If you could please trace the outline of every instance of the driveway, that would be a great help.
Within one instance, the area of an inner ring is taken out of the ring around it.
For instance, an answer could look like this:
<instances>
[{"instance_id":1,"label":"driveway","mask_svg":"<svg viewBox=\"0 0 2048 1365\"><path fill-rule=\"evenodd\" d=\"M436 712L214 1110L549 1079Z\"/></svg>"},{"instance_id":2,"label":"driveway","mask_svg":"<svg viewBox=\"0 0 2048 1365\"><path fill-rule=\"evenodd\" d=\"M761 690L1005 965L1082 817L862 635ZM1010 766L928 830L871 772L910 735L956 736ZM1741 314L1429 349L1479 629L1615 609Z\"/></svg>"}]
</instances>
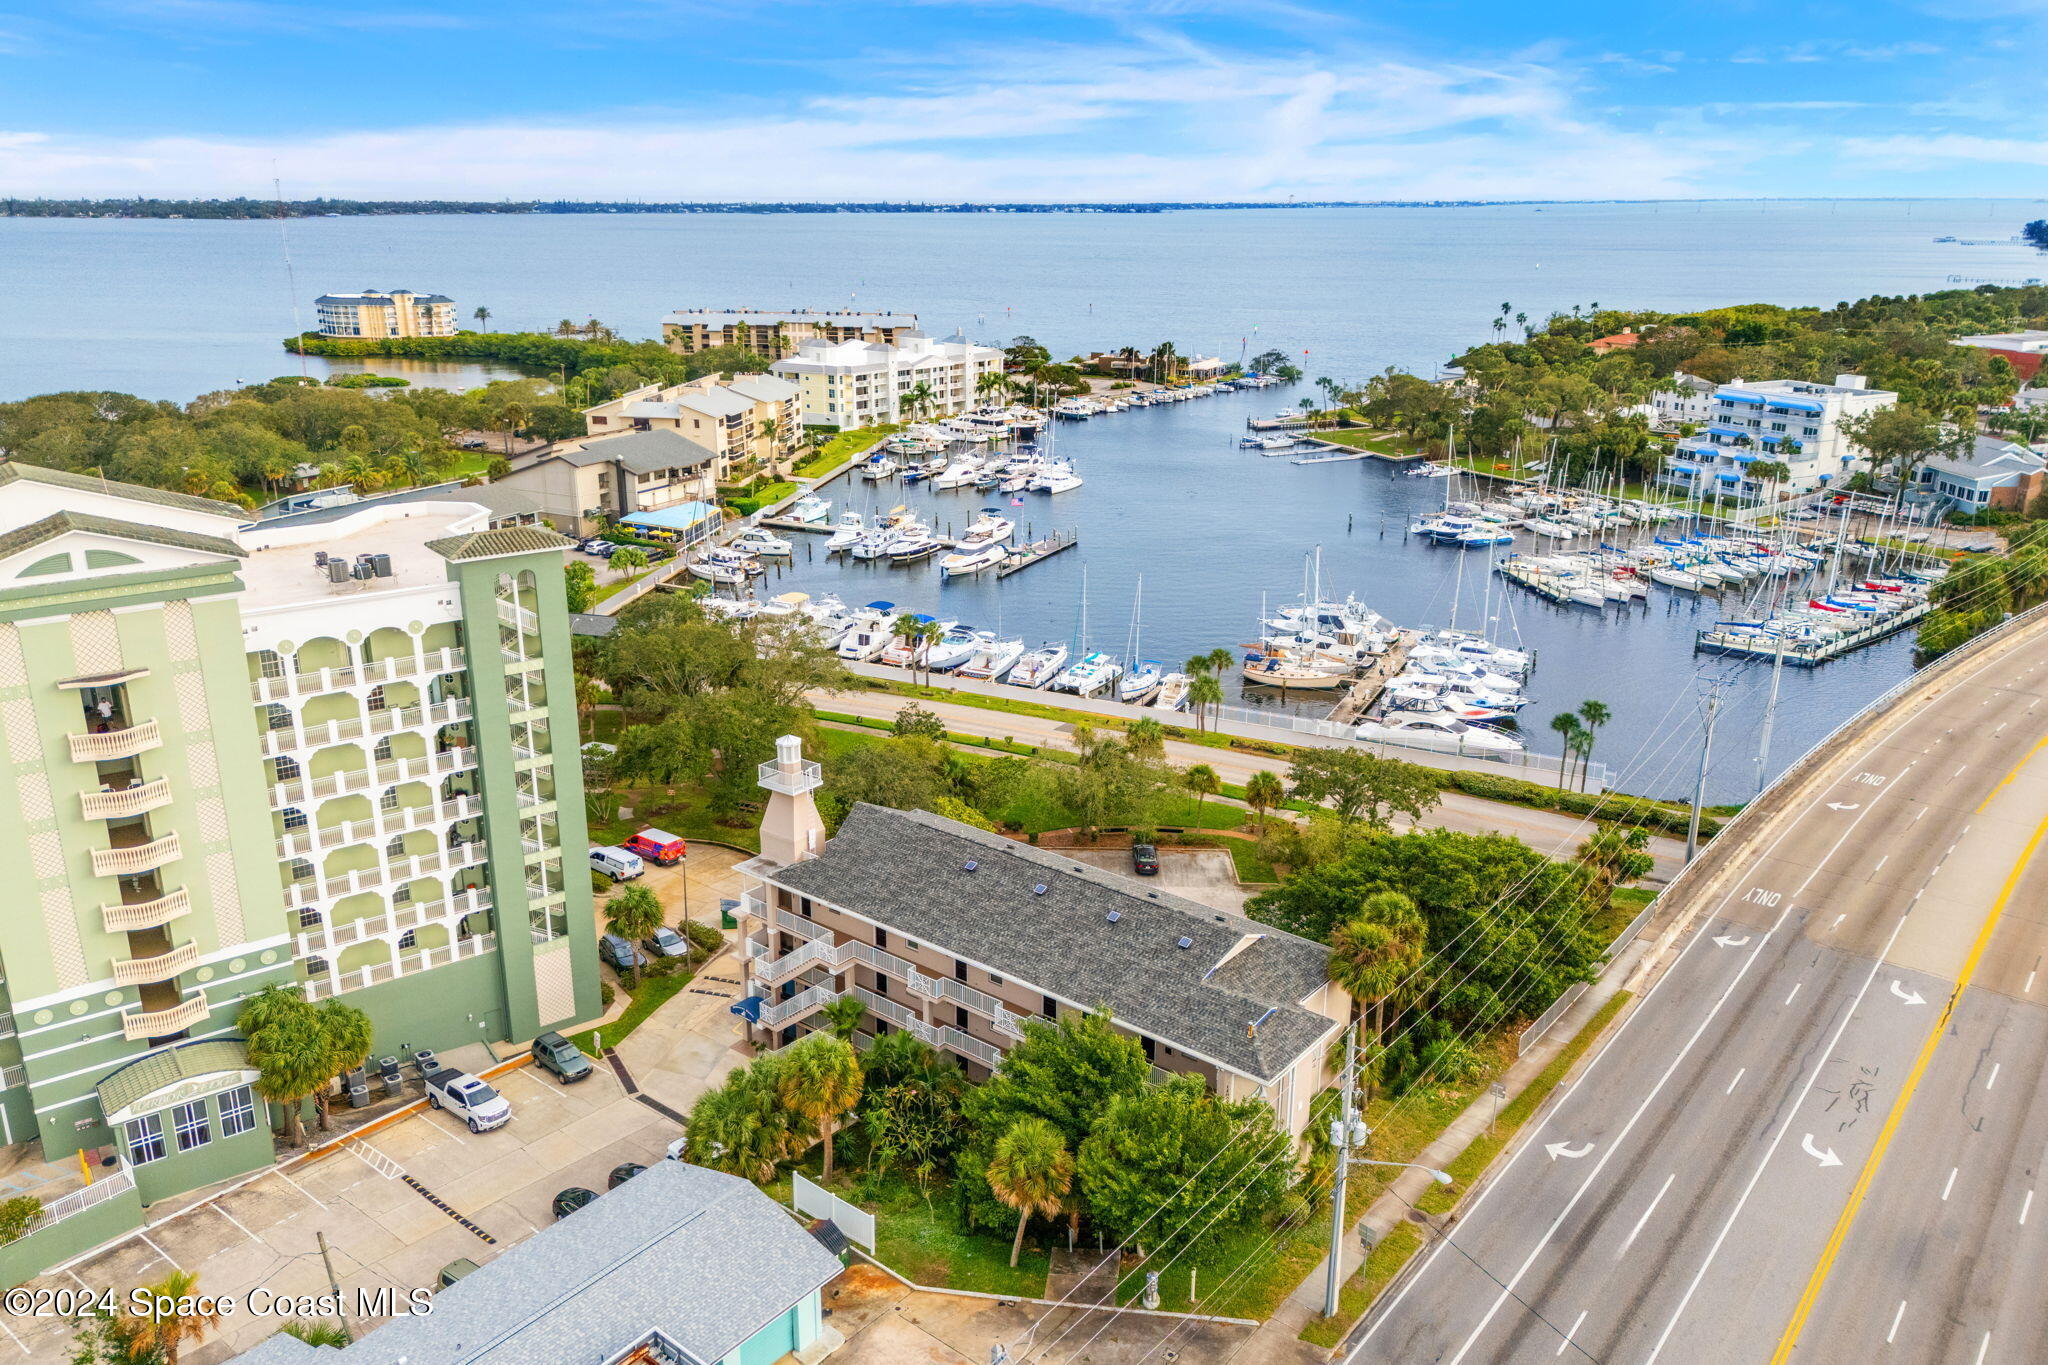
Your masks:
<instances>
[{"instance_id":1,"label":"driveway","mask_svg":"<svg viewBox=\"0 0 2048 1365\"><path fill-rule=\"evenodd\" d=\"M1227 851L1219 849L1159 849L1160 868L1156 882L1182 897L1232 913L1241 913L1248 893L1237 878L1233 859ZM1125 876L1133 876L1129 849L1085 849L1059 848L1060 855Z\"/></svg>"}]
</instances>

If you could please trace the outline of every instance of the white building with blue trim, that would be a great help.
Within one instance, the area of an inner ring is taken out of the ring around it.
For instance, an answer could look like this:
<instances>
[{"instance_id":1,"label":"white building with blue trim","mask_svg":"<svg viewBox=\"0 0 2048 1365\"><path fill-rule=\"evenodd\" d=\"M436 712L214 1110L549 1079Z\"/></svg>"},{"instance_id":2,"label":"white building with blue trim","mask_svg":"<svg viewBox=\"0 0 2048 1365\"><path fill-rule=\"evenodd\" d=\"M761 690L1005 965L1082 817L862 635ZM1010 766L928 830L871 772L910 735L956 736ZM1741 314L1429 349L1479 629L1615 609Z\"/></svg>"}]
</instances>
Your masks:
<instances>
[{"instance_id":1,"label":"white building with blue trim","mask_svg":"<svg viewBox=\"0 0 2048 1365\"><path fill-rule=\"evenodd\" d=\"M1703 496L1753 501L1771 492L1780 497L1809 492L1846 478L1864 465L1864 454L1841 428L1844 421L1896 403L1896 393L1870 388L1862 375L1840 374L1832 384L1785 379L1746 383L1739 379L1714 390L1704 424L1692 435L1681 438L1666 463L1662 481L1669 487ZM1761 461L1782 461L1791 473L1772 490L1769 481L1752 478L1749 467Z\"/></svg>"}]
</instances>

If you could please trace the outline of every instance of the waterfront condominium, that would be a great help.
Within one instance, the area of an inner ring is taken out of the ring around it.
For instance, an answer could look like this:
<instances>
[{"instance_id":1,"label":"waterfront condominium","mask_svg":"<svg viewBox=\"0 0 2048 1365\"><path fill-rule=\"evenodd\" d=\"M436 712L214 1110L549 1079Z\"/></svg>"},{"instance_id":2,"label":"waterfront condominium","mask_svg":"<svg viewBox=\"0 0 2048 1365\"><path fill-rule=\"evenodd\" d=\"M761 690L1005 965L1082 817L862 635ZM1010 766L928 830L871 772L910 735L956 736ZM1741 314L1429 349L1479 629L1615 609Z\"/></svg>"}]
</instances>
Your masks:
<instances>
[{"instance_id":1,"label":"waterfront condominium","mask_svg":"<svg viewBox=\"0 0 2048 1365\"><path fill-rule=\"evenodd\" d=\"M966 341L963 335L937 341L920 333L907 333L896 343L811 341L799 347L793 356L776 361L770 369L800 387L803 424L848 429L962 412L983 400L979 385L985 375L1001 373L1005 354L999 349Z\"/></svg>"},{"instance_id":2,"label":"waterfront condominium","mask_svg":"<svg viewBox=\"0 0 2048 1365\"><path fill-rule=\"evenodd\" d=\"M1895 393L1869 388L1862 375L1840 374L1832 384L1789 379L1721 384L1705 403L1704 425L1693 435L1681 438L1665 465L1663 483L1702 496L1750 500L1807 493L1867 468L1867 461L1841 424L1898 401ZM1776 481L1753 478L1748 468L1760 461L1785 463L1790 475Z\"/></svg>"},{"instance_id":3,"label":"waterfront condominium","mask_svg":"<svg viewBox=\"0 0 2048 1365\"><path fill-rule=\"evenodd\" d=\"M370 1015L377 1054L524 1037L592 1017L600 1009L560 536L532 524L489 529L490 513L451 490L446 500L365 502L251 525L235 505L16 464L0 464L0 728L9 812L0 822L0 872L16 897L0 923L0 1130L60 1165L82 1149L119 1165L87 1192L97 1201L112 1180L134 1218L144 1204L269 1162L270 1128L235 1023L243 998L270 984L298 984L312 1000L345 999ZM122 1229L94 1221L99 1239Z\"/></svg>"},{"instance_id":4,"label":"waterfront condominium","mask_svg":"<svg viewBox=\"0 0 2048 1365\"><path fill-rule=\"evenodd\" d=\"M802 343L815 339L833 342L856 340L893 344L918 328L917 315L847 310L682 309L668 313L661 319L662 339L671 350L686 354L714 347L741 346L774 360L792 353Z\"/></svg>"},{"instance_id":5,"label":"waterfront condominium","mask_svg":"<svg viewBox=\"0 0 2048 1365\"><path fill-rule=\"evenodd\" d=\"M780 1048L822 1024L818 1010L848 996L866 1006L863 1030L876 1035L902 1029L959 1057L975 1078L993 1070L1030 1020L1106 1011L1118 1029L1137 1040L1157 1074L1193 1073L1228 1100L1263 1099L1290 1134L1306 1130L1312 1097L1335 1081L1328 1054L1352 1010L1352 999L1329 979L1327 949L1306 939L1064 856L926 812L857 804L827 840L811 794L820 782L819 765L803 759L797 738L785 736L759 776L768 793L758 857L738 866L747 883L738 912L745 941L744 1015L755 1047Z\"/></svg>"},{"instance_id":6,"label":"waterfront condominium","mask_svg":"<svg viewBox=\"0 0 2048 1365\"><path fill-rule=\"evenodd\" d=\"M586 452L603 452L603 440L632 432L669 431L684 438L695 449L709 453L714 478L721 483L733 475L735 466L751 462L761 466L792 461L802 437L803 418L798 384L767 374L740 374L727 381L712 375L673 385L649 384L583 411L589 439L580 444Z\"/></svg>"},{"instance_id":7,"label":"waterfront condominium","mask_svg":"<svg viewBox=\"0 0 2048 1365\"><path fill-rule=\"evenodd\" d=\"M316 300L319 335L341 338L432 337L454 336L456 329L453 300L441 294L419 294L403 289L386 292L366 290L358 293L320 295Z\"/></svg>"}]
</instances>

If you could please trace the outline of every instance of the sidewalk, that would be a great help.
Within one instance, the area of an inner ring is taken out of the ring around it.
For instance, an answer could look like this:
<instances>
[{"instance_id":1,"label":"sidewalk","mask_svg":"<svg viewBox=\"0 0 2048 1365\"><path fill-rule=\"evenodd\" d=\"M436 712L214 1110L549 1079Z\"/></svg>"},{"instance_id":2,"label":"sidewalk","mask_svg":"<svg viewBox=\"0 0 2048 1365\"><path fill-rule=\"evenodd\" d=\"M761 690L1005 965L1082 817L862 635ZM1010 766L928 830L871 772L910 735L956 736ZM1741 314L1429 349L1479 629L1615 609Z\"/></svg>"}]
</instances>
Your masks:
<instances>
[{"instance_id":1,"label":"sidewalk","mask_svg":"<svg viewBox=\"0 0 2048 1365\"><path fill-rule=\"evenodd\" d=\"M1471 1143L1485 1135L1499 1107L1521 1093L1572 1042L1591 1019L1629 980L1656 944L1651 935L1639 934L1632 944L1610 962L1597 981L1582 994L1565 1016L1500 1077L1508 1092L1508 1100L1498 1101L1485 1094L1473 1102L1434 1140L1412 1159L1419 1164L1444 1169ZM1329 1264L1326 1256L1252 1338L1254 1358L1263 1360L1314 1359L1322 1357L1320 1349L1298 1339L1303 1328L1321 1316ZM1434 1183L1422 1170L1404 1170L1343 1239L1341 1282L1347 1282L1363 1263L1367 1253L1358 1236L1360 1228L1370 1228L1376 1242L1409 1217L1410 1209ZM1524 1126L1525 1134L1535 1132L1543 1114L1540 1109ZM1511 1143L1488 1169L1489 1177L1515 1148ZM1460 1207L1470 1202L1477 1186L1461 1190ZM1340 1359L1344 1347L1330 1355Z\"/></svg>"}]
</instances>

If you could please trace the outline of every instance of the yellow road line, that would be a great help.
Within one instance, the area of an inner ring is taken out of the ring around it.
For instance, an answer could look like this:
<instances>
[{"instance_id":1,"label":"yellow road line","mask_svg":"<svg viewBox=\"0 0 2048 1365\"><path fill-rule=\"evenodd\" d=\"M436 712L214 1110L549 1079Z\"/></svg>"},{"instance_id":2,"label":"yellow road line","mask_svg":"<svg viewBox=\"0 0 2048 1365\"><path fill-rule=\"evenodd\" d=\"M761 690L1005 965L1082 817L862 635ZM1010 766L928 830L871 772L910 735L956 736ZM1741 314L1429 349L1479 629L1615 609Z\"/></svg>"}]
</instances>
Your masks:
<instances>
[{"instance_id":1,"label":"yellow road line","mask_svg":"<svg viewBox=\"0 0 2048 1365\"><path fill-rule=\"evenodd\" d=\"M2001 780L1986 797L1974 813L1982 814L1993 800L2017 777L2019 773L2044 747L2048 747L2048 736L2044 736Z\"/></svg>"},{"instance_id":2,"label":"yellow road line","mask_svg":"<svg viewBox=\"0 0 2048 1365\"><path fill-rule=\"evenodd\" d=\"M1772 1358L1772 1365L1782 1365L1790 1356L1882 1162L1891 1141L1938 1046L1961 995L1968 986L2004 910L2048 830L2048 819L2044 819L2036 828L2006 878L1965 959L1952 992L1925 1041L1895 1101L1817 1263Z\"/></svg>"}]
</instances>

